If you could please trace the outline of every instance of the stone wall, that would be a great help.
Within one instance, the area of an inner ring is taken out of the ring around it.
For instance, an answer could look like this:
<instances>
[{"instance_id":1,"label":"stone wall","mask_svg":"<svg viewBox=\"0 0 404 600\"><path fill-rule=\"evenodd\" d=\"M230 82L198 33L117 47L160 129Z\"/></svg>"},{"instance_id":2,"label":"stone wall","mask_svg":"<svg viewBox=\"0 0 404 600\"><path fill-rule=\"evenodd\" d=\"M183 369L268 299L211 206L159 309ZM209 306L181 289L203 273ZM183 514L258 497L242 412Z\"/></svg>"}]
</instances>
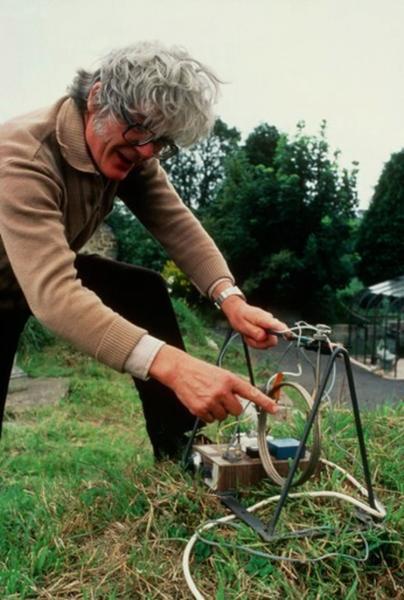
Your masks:
<instances>
[{"instance_id":1,"label":"stone wall","mask_svg":"<svg viewBox=\"0 0 404 600\"><path fill-rule=\"evenodd\" d=\"M83 254L91 254L96 253L107 258L116 259L118 252L118 246L117 241L111 227L104 223L102 223L95 232L91 238L79 252Z\"/></svg>"}]
</instances>

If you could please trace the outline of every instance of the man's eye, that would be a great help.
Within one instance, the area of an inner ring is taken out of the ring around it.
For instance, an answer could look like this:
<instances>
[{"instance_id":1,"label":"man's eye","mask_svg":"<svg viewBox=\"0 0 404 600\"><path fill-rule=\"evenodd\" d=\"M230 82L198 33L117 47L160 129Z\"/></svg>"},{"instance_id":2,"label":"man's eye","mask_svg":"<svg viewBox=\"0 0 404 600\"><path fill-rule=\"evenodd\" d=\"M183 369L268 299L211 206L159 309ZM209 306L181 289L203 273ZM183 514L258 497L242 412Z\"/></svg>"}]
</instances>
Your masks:
<instances>
[{"instance_id":1,"label":"man's eye","mask_svg":"<svg viewBox=\"0 0 404 600\"><path fill-rule=\"evenodd\" d=\"M143 125L139 123L140 124L134 124L133 129L134 127L134 130L140 133L146 133L148 132L147 128L143 126Z\"/></svg>"}]
</instances>

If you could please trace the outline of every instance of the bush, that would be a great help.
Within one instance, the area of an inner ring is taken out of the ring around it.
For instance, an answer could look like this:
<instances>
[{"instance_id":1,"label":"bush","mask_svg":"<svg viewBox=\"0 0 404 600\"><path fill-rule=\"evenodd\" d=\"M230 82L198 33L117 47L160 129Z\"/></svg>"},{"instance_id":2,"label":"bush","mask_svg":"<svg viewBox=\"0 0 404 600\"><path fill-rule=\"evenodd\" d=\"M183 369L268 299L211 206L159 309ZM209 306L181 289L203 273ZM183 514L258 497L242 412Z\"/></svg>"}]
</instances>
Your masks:
<instances>
[{"instance_id":1,"label":"bush","mask_svg":"<svg viewBox=\"0 0 404 600\"><path fill-rule=\"evenodd\" d=\"M165 264L162 271L162 275L166 281L169 289L171 293L175 295L175 297L185 298L189 297L193 289L193 287L190 281L186 275L180 270L172 260L168 260Z\"/></svg>"},{"instance_id":2,"label":"bush","mask_svg":"<svg viewBox=\"0 0 404 600\"><path fill-rule=\"evenodd\" d=\"M160 272L167 259L166 253L162 247L145 228L140 222L121 201L116 201L113 211L108 217L106 221L113 231L118 243L118 260L132 264L146 267Z\"/></svg>"},{"instance_id":3,"label":"bush","mask_svg":"<svg viewBox=\"0 0 404 600\"><path fill-rule=\"evenodd\" d=\"M341 290L337 291L337 299L344 307L349 307L354 299L365 287L361 280L356 277L352 278L347 286Z\"/></svg>"},{"instance_id":4,"label":"bush","mask_svg":"<svg viewBox=\"0 0 404 600\"><path fill-rule=\"evenodd\" d=\"M30 317L26 325L20 338L18 351L23 354L29 354L34 351L38 351L42 349L46 346L55 342L55 336L47 329L34 317Z\"/></svg>"},{"instance_id":5,"label":"bush","mask_svg":"<svg viewBox=\"0 0 404 600\"><path fill-rule=\"evenodd\" d=\"M196 311L193 311L184 300L172 298L172 301L180 327L183 336L186 337L189 342L196 344L206 344L206 335L204 323L199 316Z\"/></svg>"}]
</instances>

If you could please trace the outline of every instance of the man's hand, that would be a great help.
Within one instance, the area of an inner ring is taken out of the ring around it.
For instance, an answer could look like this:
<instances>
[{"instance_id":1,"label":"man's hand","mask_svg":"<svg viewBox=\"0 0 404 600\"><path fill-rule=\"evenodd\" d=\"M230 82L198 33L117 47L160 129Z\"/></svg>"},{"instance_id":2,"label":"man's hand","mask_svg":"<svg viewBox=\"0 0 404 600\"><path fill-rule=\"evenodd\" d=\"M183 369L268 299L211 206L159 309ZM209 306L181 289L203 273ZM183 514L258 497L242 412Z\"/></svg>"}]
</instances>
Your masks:
<instances>
[{"instance_id":1,"label":"man's hand","mask_svg":"<svg viewBox=\"0 0 404 600\"><path fill-rule=\"evenodd\" d=\"M286 324L273 317L272 314L258 307L249 305L246 301L237 296L229 296L223 303L221 308L233 329L242 335L249 346L260 349L271 347L277 344L277 337L268 333L268 331L285 332L288 328Z\"/></svg>"},{"instance_id":2,"label":"man's hand","mask_svg":"<svg viewBox=\"0 0 404 600\"><path fill-rule=\"evenodd\" d=\"M229 415L239 415L242 411L242 407L237 395L253 402L268 412L275 413L277 409L276 403L254 387L236 375L224 369L209 364L201 360L192 357L179 349L166 345L161 348L154 359L149 370L149 375L171 388L180 400L192 414L209 423L215 420L223 420Z\"/></svg>"}]
</instances>

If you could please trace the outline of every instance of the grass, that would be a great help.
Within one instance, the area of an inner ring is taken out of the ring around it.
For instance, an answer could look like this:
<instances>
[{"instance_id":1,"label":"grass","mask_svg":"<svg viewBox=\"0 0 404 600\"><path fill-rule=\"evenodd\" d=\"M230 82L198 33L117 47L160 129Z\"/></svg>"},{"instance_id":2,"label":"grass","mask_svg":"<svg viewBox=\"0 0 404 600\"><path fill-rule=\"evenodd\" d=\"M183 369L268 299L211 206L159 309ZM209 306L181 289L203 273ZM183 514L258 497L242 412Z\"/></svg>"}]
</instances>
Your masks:
<instances>
[{"instance_id":1,"label":"grass","mask_svg":"<svg viewBox=\"0 0 404 600\"><path fill-rule=\"evenodd\" d=\"M181 558L186 542L201 523L227 513L198 477L194 478L169 461L154 466L139 403L128 377L117 374L72 350L64 344L57 343L26 355L23 367L33 376L64 376L70 379L70 394L59 406L28 411L16 419L9 413L1 443L0 546L0 597L8 600L37 598L46 600L183 599L191 597L182 575ZM265 552L315 557L330 551L362 557L364 550L363 539L345 529L356 522L352 508L337 501L298 500L288 503L281 517L281 530L328 524L341 528L340 534L318 539L288 541L269 546L263 543L246 526L214 528L203 536L219 544L218 548L197 541L192 557L191 572L205 598L220 600L283 598L313 600L335 598L347 599L364 598L387 599L404 597L399 577L402 557L399 541L403 516L402 436L404 415L402 408L382 408L363 415L376 492L389 511L385 523L364 532L370 551L369 561L361 563L341 555L318 563L307 565L275 561L247 554L233 546L243 544ZM334 416L334 426L325 414L323 426L324 451L327 457L342 465L362 479L355 441L355 431L349 411L339 410ZM304 489L336 489L351 492L341 476L324 470L319 480L305 484ZM246 506L279 492L266 483L251 490L243 490L241 497ZM191 341L192 351L212 361L216 353L198 338L198 343ZM236 347L228 358L231 364L242 365L242 351ZM335 443L333 432L335 427L340 444L351 453L348 457ZM271 506L259 511L260 518L269 520Z\"/></svg>"}]
</instances>

